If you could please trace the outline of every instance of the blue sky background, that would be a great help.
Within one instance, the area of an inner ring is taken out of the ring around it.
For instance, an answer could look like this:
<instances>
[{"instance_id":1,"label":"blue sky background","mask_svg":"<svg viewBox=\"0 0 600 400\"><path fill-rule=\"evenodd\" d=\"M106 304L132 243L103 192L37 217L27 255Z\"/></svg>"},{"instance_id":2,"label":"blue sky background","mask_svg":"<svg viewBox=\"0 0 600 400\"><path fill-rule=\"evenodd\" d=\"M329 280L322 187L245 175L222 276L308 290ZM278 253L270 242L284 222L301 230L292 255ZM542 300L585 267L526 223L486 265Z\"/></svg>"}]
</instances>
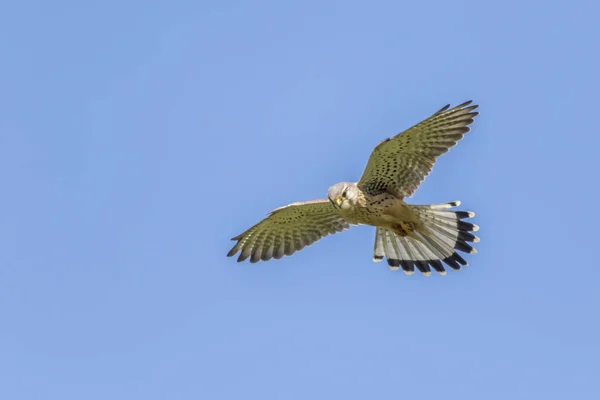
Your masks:
<instances>
[{"instance_id":1,"label":"blue sky background","mask_svg":"<svg viewBox=\"0 0 600 400\"><path fill-rule=\"evenodd\" d=\"M402 2L163 1L23 1L3 2L0 14L0 289L0 399L358 399L439 398L462 399L600 399L598 222L599 81L599 2L436 1ZM448 103L457 104L470 98L482 106L473 131L439 162L412 201L425 204L462 199L462 209L476 211L482 240L467 269L440 277L407 276L371 262L374 228L362 227L329 237L290 258L253 265L225 258L233 237L282 204L325 196L331 183L358 179L374 145L415 123Z\"/></svg>"}]
</instances>

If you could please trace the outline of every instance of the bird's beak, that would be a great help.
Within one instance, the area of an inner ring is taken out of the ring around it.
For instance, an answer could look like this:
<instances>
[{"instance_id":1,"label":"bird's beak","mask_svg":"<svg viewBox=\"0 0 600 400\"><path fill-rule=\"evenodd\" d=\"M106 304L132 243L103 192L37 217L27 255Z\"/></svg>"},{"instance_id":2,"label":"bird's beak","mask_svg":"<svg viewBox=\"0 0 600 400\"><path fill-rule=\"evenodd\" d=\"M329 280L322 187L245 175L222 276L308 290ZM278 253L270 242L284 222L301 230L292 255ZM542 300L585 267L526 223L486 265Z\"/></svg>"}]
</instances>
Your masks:
<instances>
[{"instance_id":1,"label":"bird's beak","mask_svg":"<svg viewBox=\"0 0 600 400\"><path fill-rule=\"evenodd\" d=\"M340 208L343 201L340 197L339 197L334 200L333 201L330 197L329 199L330 203L336 208Z\"/></svg>"}]
</instances>

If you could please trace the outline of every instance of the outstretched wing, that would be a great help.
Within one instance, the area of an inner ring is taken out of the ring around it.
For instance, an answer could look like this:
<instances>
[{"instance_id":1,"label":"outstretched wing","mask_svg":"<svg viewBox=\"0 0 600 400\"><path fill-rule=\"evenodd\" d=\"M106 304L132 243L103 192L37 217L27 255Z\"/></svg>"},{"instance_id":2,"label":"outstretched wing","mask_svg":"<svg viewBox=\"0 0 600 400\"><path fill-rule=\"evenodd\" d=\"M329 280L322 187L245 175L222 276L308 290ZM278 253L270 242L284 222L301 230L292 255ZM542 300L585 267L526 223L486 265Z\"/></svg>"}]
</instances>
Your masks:
<instances>
[{"instance_id":1,"label":"outstretched wing","mask_svg":"<svg viewBox=\"0 0 600 400\"><path fill-rule=\"evenodd\" d=\"M349 224L341 217L327 199L304 202L298 202L273 210L269 216L243 233L233 238L237 243L226 256L230 257L241 251L237 261L241 262L250 257L250 262L254 263L260 260L266 261L272 258L278 259L286 255L291 255L327 235L342 231L349 228Z\"/></svg>"},{"instance_id":2,"label":"outstretched wing","mask_svg":"<svg viewBox=\"0 0 600 400\"><path fill-rule=\"evenodd\" d=\"M474 111L479 105L469 105L473 102L469 101L450 109L448 105L423 121L401 133L385 140L375 147L371 154L365 170L358 184L361 189L371 194L375 194L386 191L402 197L411 196L431 170L436 161L437 157L445 153L452 147L470 130L469 126L479 113Z\"/></svg>"}]
</instances>

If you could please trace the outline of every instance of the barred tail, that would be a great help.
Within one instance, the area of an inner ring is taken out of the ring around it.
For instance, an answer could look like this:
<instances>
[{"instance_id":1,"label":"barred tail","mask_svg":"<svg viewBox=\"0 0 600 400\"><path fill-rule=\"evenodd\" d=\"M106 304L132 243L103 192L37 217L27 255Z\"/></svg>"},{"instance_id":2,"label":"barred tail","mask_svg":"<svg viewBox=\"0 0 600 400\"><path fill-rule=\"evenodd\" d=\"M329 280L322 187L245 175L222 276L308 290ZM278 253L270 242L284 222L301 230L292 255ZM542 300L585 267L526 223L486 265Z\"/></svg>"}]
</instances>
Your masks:
<instances>
[{"instance_id":1,"label":"barred tail","mask_svg":"<svg viewBox=\"0 0 600 400\"><path fill-rule=\"evenodd\" d=\"M401 268L408 275L413 274L416 268L425 275L431 275L431 268L443 275L447 274L442 263L456 270L469 264L454 250L475 254L475 250L468 242L479 242L479 238L471 233L480 228L476 225L461 220L474 217L474 212L456 211L450 211L449 208L460 205L459 201L444 204L409 206L422 223L423 227L412 232L405 236L401 236L386 228L376 228L376 234L373 261L379 262L385 257L390 268L394 270Z\"/></svg>"}]
</instances>

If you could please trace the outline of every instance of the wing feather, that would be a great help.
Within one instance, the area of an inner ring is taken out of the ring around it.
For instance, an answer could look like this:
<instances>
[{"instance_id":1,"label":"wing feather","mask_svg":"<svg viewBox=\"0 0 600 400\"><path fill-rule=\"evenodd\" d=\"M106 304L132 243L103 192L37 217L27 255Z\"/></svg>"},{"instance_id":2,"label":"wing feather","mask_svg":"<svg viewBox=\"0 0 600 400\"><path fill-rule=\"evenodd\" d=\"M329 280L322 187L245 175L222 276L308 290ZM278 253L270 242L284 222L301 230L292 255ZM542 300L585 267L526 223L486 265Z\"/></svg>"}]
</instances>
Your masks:
<instances>
[{"instance_id":1,"label":"wing feather","mask_svg":"<svg viewBox=\"0 0 600 400\"><path fill-rule=\"evenodd\" d=\"M470 100L453 108L447 105L428 118L399 134L383 141L377 145L371 154L364 172L358 184L361 188L371 194L387 191L401 197L407 197L412 196L421 183L431 171L438 157L446 152L452 147L470 130L469 126L478 114L475 110L478 106L472 105Z\"/></svg>"},{"instance_id":2,"label":"wing feather","mask_svg":"<svg viewBox=\"0 0 600 400\"><path fill-rule=\"evenodd\" d=\"M327 199L295 203L273 210L268 217L241 234L231 239L237 242L226 256L230 257L239 252L238 263L250 258L250 262L254 263L260 260L266 261L272 258L278 259L286 255L290 255L317 241L323 237L349 228L348 222L343 219Z\"/></svg>"}]
</instances>

